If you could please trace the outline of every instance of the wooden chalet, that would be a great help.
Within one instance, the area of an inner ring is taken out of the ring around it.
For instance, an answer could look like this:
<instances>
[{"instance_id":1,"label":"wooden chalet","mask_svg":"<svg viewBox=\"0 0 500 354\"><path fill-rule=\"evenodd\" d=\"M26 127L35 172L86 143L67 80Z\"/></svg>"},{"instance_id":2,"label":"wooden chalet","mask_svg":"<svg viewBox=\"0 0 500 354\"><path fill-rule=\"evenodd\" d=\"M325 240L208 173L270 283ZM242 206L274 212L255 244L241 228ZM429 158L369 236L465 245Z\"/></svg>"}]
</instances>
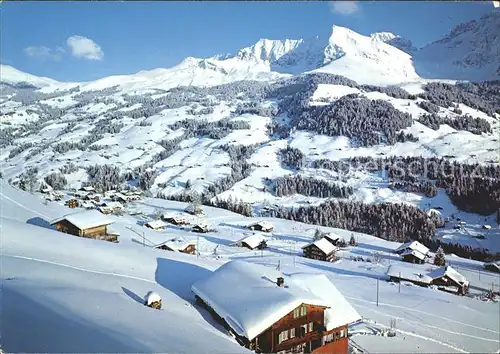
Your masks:
<instances>
[{"instance_id":1,"label":"wooden chalet","mask_svg":"<svg viewBox=\"0 0 500 354\"><path fill-rule=\"evenodd\" d=\"M410 263L419 264L425 263L425 261L429 256L430 258L429 249L418 241L411 241L404 243L393 251L401 256L403 261Z\"/></svg>"},{"instance_id":2,"label":"wooden chalet","mask_svg":"<svg viewBox=\"0 0 500 354\"><path fill-rule=\"evenodd\" d=\"M90 186L84 186L86 187L82 187L81 186L80 191L88 192L87 193L93 192L95 191L94 187Z\"/></svg>"},{"instance_id":3,"label":"wooden chalet","mask_svg":"<svg viewBox=\"0 0 500 354\"><path fill-rule=\"evenodd\" d=\"M210 228L208 225L204 224L197 224L192 227L191 231L198 233L206 233L210 232Z\"/></svg>"},{"instance_id":4,"label":"wooden chalet","mask_svg":"<svg viewBox=\"0 0 500 354\"><path fill-rule=\"evenodd\" d=\"M106 203L101 203L99 207L99 211L104 214L109 214L121 212L124 209L122 204L118 202L104 202Z\"/></svg>"},{"instance_id":5,"label":"wooden chalet","mask_svg":"<svg viewBox=\"0 0 500 354\"><path fill-rule=\"evenodd\" d=\"M55 226L58 231L81 237L107 240L108 241L117 242L117 235L109 232L108 231L107 227L115 221L94 210L89 210L66 215L51 222L51 225Z\"/></svg>"},{"instance_id":6,"label":"wooden chalet","mask_svg":"<svg viewBox=\"0 0 500 354\"><path fill-rule=\"evenodd\" d=\"M253 250L259 248L259 245L264 241L266 241L265 237L261 234L257 233L254 234L249 236L247 236L232 244L230 245L232 246L245 247L251 250Z\"/></svg>"},{"instance_id":7,"label":"wooden chalet","mask_svg":"<svg viewBox=\"0 0 500 354\"><path fill-rule=\"evenodd\" d=\"M460 273L450 266L446 266L435 269L427 274L433 279L431 284L438 286L438 289L453 292L455 292L460 295L464 295L468 293L469 281Z\"/></svg>"},{"instance_id":8,"label":"wooden chalet","mask_svg":"<svg viewBox=\"0 0 500 354\"><path fill-rule=\"evenodd\" d=\"M79 205L79 201L76 199L71 199L67 201L66 200L65 205L66 205L70 208L77 208Z\"/></svg>"},{"instance_id":9,"label":"wooden chalet","mask_svg":"<svg viewBox=\"0 0 500 354\"><path fill-rule=\"evenodd\" d=\"M161 220L153 220L144 224L145 227L155 230L163 230L167 225L166 223Z\"/></svg>"},{"instance_id":10,"label":"wooden chalet","mask_svg":"<svg viewBox=\"0 0 500 354\"><path fill-rule=\"evenodd\" d=\"M335 260L336 256L335 254L338 249L328 238L324 237L308 245L302 247L303 256L307 258L331 262Z\"/></svg>"},{"instance_id":11,"label":"wooden chalet","mask_svg":"<svg viewBox=\"0 0 500 354\"><path fill-rule=\"evenodd\" d=\"M402 260L405 262L416 264L421 264L425 263L426 257L427 256L417 250L407 249L401 253Z\"/></svg>"},{"instance_id":12,"label":"wooden chalet","mask_svg":"<svg viewBox=\"0 0 500 354\"><path fill-rule=\"evenodd\" d=\"M161 217L162 220L171 224L176 225L187 225L189 224L187 220L181 216L179 215L177 215L163 214Z\"/></svg>"},{"instance_id":13,"label":"wooden chalet","mask_svg":"<svg viewBox=\"0 0 500 354\"><path fill-rule=\"evenodd\" d=\"M239 344L259 353L348 353L348 325L362 318L324 274L313 274L299 273L286 276L273 268L241 261L231 261L221 266L209 277L192 285L192 290L198 303L205 307L213 316L220 323L235 337Z\"/></svg>"},{"instance_id":14,"label":"wooden chalet","mask_svg":"<svg viewBox=\"0 0 500 354\"><path fill-rule=\"evenodd\" d=\"M248 228L253 231L268 232L273 232L275 229L274 225L266 221L260 221L249 225Z\"/></svg>"},{"instance_id":15,"label":"wooden chalet","mask_svg":"<svg viewBox=\"0 0 500 354\"><path fill-rule=\"evenodd\" d=\"M485 263L484 266L485 269L493 272L500 273L500 261L496 262L493 262Z\"/></svg>"},{"instance_id":16,"label":"wooden chalet","mask_svg":"<svg viewBox=\"0 0 500 354\"><path fill-rule=\"evenodd\" d=\"M196 250L196 246L194 241L188 241L184 239L180 238L173 238L175 239L168 240L153 247L159 249L176 252L178 252L195 255Z\"/></svg>"}]
</instances>

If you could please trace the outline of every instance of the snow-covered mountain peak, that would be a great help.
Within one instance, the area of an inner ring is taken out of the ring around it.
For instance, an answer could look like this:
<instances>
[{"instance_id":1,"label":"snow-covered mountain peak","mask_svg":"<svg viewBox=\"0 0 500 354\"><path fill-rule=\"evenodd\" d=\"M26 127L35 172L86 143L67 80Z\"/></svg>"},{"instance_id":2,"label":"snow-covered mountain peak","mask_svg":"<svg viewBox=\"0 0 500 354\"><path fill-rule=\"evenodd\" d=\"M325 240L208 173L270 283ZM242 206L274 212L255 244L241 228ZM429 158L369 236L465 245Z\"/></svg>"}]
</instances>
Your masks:
<instances>
[{"instance_id":1,"label":"snow-covered mountain peak","mask_svg":"<svg viewBox=\"0 0 500 354\"><path fill-rule=\"evenodd\" d=\"M377 40L386 43L394 39L400 37L390 32L378 32L370 35L370 36L373 40Z\"/></svg>"},{"instance_id":2,"label":"snow-covered mountain peak","mask_svg":"<svg viewBox=\"0 0 500 354\"><path fill-rule=\"evenodd\" d=\"M256 43L249 47L244 48L238 51L236 57L242 60L258 60L271 63L277 61L283 56L291 51L295 50L303 41L302 39L296 40L292 40L290 39L280 40L261 39Z\"/></svg>"},{"instance_id":3,"label":"snow-covered mountain peak","mask_svg":"<svg viewBox=\"0 0 500 354\"><path fill-rule=\"evenodd\" d=\"M40 77L26 73L16 69L12 66L0 64L0 83L6 83L12 85L18 85L20 84L37 87L38 88L53 85L59 84L59 82L55 80L45 77Z\"/></svg>"}]
</instances>

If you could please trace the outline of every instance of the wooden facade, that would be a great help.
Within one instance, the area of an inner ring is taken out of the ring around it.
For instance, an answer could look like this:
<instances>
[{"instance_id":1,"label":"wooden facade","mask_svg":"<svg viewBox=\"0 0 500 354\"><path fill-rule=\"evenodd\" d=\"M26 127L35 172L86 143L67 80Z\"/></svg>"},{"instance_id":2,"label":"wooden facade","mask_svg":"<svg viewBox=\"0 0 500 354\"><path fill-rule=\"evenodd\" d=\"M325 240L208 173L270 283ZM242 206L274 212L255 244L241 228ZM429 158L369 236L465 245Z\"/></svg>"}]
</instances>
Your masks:
<instances>
[{"instance_id":1,"label":"wooden facade","mask_svg":"<svg viewBox=\"0 0 500 354\"><path fill-rule=\"evenodd\" d=\"M253 231L268 232L273 232L274 230L274 226L269 224L256 223L249 226L249 229Z\"/></svg>"},{"instance_id":2,"label":"wooden facade","mask_svg":"<svg viewBox=\"0 0 500 354\"><path fill-rule=\"evenodd\" d=\"M197 302L206 308L218 322L234 335L239 344L259 353L278 353L282 354L289 353L348 354L348 330L347 324L329 331L326 331L324 324L324 312L327 307L303 304L286 315L251 341L246 338L239 335L230 327L226 321L222 318L207 304L200 297L196 296Z\"/></svg>"},{"instance_id":3,"label":"wooden facade","mask_svg":"<svg viewBox=\"0 0 500 354\"><path fill-rule=\"evenodd\" d=\"M117 242L117 235L108 234L107 229L107 225L103 225L90 228L86 229L80 229L68 221L64 219L54 224L54 225L58 231L80 237L96 239L100 239L112 242Z\"/></svg>"},{"instance_id":4,"label":"wooden facade","mask_svg":"<svg viewBox=\"0 0 500 354\"><path fill-rule=\"evenodd\" d=\"M331 262L335 260L336 259L335 252L331 252L327 254L315 245L311 244L303 248L303 256L307 258Z\"/></svg>"},{"instance_id":5,"label":"wooden facade","mask_svg":"<svg viewBox=\"0 0 500 354\"><path fill-rule=\"evenodd\" d=\"M403 261L408 263L417 264L424 264L425 262L425 260L421 259L414 255L410 253L402 256Z\"/></svg>"},{"instance_id":6,"label":"wooden facade","mask_svg":"<svg viewBox=\"0 0 500 354\"><path fill-rule=\"evenodd\" d=\"M188 244L184 249L180 249L177 251L184 253L194 255L196 250L196 248L194 244ZM163 244L157 247L156 248L169 251L176 251L165 244Z\"/></svg>"},{"instance_id":7,"label":"wooden facade","mask_svg":"<svg viewBox=\"0 0 500 354\"><path fill-rule=\"evenodd\" d=\"M443 290L450 291L450 288L455 290L458 295L464 295L468 293L468 284L459 283L448 276L444 275L443 277L437 278L432 281L432 284L438 286L438 290Z\"/></svg>"}]
</instances>

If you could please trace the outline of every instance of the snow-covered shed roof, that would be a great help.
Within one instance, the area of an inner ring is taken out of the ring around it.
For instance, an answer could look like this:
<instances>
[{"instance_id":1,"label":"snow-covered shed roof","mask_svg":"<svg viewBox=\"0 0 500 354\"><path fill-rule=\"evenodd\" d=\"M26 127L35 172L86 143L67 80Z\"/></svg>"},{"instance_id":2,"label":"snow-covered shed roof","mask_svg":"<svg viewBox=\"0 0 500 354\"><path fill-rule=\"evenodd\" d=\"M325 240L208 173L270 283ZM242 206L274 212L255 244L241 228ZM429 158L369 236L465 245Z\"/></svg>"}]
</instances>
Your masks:
<instances>
[{"instance_id":1,"label":"snow-covered shed roof","mask_svg":"<svg viewBox=\"0 0 500 354\"><path fill-rule=\"evenodd\" d=\"M245 243L251 248L254 249L259 246L260 243L265 240L265 238L262 234L258 233L255 233L255 234L248 236L245 237L241 239L234 244L238 244Z\"/></svg>"},{"instance_id":2,"label":"snow-covered shed roof","mask_svg":"<svg viewBox=\"0 0 500 354\"><path fill-rule=\"evenodd\" d=\"M181 237L178 237L171 239L161 243L155 246L155 248L157 248L164 245L173 250L174 251L181 251L185 249L189 246L191 245L195 245L195 241L191 240L187 240Z\"/></svg>"},{"instance_id":3,"label":"snow-covered shed roof","mask_svg":"<svg viewBox=\"0 0 500 354\"><path fill-rule=\"evenodd\" d=\"M161 297L158 293L151 291L150 291L146 294L145 299L145 301L147 305L150 305L155 302L159 302L163 300L162 299Z\"/></svg>"},{"instance_id":4,"label":"snow-covered shed roof","mask_svg":"<svg viewBox=\"0 0 500 354\"><path fill-rule=\"evenodd\" d=\"M340 293L326 276L322 274L308 274L304 273L287 276L273 268L241 261L231 261L221 266L209 277L192 285L191 289L197 295L221 317L227 322L236 333L251 340L263 332L276 322L302 304L307 304L328 307L332 307L328 313L326 324L328 329L358 321L361 317ZM278 287L276 283L278 277L284 277L284 287Z\"/></svg>"},{"instance_id":5,"label":"snow-covered shed roof","mask_svg":"<svg viewBox=\"0 0 500 354\"><path fill-rule=\"evenodd\" d=\"M91 186L85 186L87 187L82 187L81 190L86 191L88 192L96 190Z\"/></svg>"},{"instance_id":6,"label":"snow-covered shed roof","mask_svg":"<svg viewBox=\"0 0 500 354\"><path fill-rule=\"evenodd\" d=\"M405 280L427 284L431 284L432 278L427 275L425 271L419 272L418 268L399 265L392 264L394 265L390 265L386 273L387 276L392 277L399 278Z\"/></svg>"},{"instance_id":7,"label":"snow-covered shed roof","mask_svg":"<svg viewBox=\"0 0 500 354\"><path fill-rule=\"evenodd\" d=\"M446 276L459 284L467 284L469 283L467 279L461 274L453 268L450 266L446 266L435 269L429 273L428 274L433 280L436 279Z\"/></svg>"},{"instance_id":8,"label":"snow-covered shed roof","mask_svg":"<svg viewBox=\"0 0 500 354\"><path fill-rule=\"evenodd\" d=\"M320 238L322 239L317 240L314 242L303 247L301 248L306 248L312 245L314 245L323 252L328 255L329 254L333 252L338 248L327 239L325 238Z\"/></svg>"},{"instance_id":9,"label":"snow-covered shed roof","mask_svg":"<svg viewBox=\"0 0 500 354\"><path fill-rule=\"evenodd\" d=\"M426 256L426 255L417 250L409 249L405 249L401 254L401 256L412 255L422 260L425 260Z\"/></svg>"},{"instance_id":10,"label":"snow-covered shed roof","mask_svg":"<svg viewBox=\"0 0 500 354\"><path fill-rule=\"evenodd\" d=\"M154 229L162 228L166 226L167 226L167 224L161 220L154 220L147 222L145 225L150 227Z\"/></svg>"},{"instance_id":11,"label":"snow-covered shed roof","mask_svg":"<svg viewBox=\"0 0 500 354\"><path fill-rule=\"evenodd\" d=\"M123 206L120 202L112 201L108 201L102 204L102 205L107 208L123 208Z\"/></svg>"},{"instance_id":12,"label":"snow-covered shed roof","mask_svg":"<svg viewBox=\"0 0 500 354\"><path fill-rule=\"evenodd\" d=\"M429 249L418 241L411 241L404 243L395 250L397 252L402 251L408 249L416 250L425 255L427 255L429 251Z\"/></svg>"},{"instance_id":13,"label":"snow-covered shed roof","mask_svg":"<svg viewBox=\"0 0 500 354\"><path fill-rule=\"evenodd\" d=\"M53 224L65 220L72 224L79 229L82 230L95 227L107 225L114 223L116 221L95 210L87 210L85 211L69 214L54 220L50 223Z\"/></svg>"}]
</instances>

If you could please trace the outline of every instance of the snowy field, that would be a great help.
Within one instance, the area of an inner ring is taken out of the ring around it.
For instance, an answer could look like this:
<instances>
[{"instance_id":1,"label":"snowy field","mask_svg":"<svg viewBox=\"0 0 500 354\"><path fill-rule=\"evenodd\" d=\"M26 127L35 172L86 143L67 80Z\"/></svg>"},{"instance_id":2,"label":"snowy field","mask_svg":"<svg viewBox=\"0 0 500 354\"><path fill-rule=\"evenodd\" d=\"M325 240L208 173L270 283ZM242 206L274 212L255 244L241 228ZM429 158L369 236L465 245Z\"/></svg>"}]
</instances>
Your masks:
<instances>
[{"instance_id":1,"label":"snowy field","mask_svg":"<svg viewBox=\"0 0 500 354\"><path fill-rule=\"evenodd\" d=\"M315 230L315 226L282 220L265 219L275 224L276 232L267 235L269 249L258 252L229 245L252 232L244 227L259 219L249 218L223 210L205 207L205 217L189 219L193 223L203 221L213 226L216 231L200 235L172 225L163 231L154 231L141 226L157 212L181 213L187 204L149 198L136 202L130 208L143 213L143 217L136 216L112 217L117 220L111 227L121 234L119 244L80 238L52 231L46 222L72 211L54 201L44 205L39 197L15 190L2 181L0 185L3 303L2 348L11 352L166 352L185 353L207 351L225 353L246 352L204 310L197 307L190 289L191 284L206 277L224 262L235 259L281 268L284 273L304 272L320 272L327 275L363 317L363 322L352 327L351 346L366 352L461 352L497 352L500 347L500 303L484 302L472 296L461 297L433 289L387 282L384 275L388 265L398 263L398 256L390 252L400 245L366 235L354 233L359 245L340 252L340 260L330 264L300 257L300 248L310 242ZM480 271L481 263L456 257L447 257L471 281L471 294L475 295L492 286L500 290L500 278L492 273ZM199 255L188 255L154 249L150 246L178 235L196 241L200 251ZM151 289L163 296L163 311L156 311L141 305L142 298ZM375 252L380 252L382 260L378 263L351 260L352 255L373 259ZM391 324L395 320L396 337L386 337L381 335ZM320 227L348 239L352 232ZM379 288L377 307L377 281Z\"/></svg>"}]
</instances>

